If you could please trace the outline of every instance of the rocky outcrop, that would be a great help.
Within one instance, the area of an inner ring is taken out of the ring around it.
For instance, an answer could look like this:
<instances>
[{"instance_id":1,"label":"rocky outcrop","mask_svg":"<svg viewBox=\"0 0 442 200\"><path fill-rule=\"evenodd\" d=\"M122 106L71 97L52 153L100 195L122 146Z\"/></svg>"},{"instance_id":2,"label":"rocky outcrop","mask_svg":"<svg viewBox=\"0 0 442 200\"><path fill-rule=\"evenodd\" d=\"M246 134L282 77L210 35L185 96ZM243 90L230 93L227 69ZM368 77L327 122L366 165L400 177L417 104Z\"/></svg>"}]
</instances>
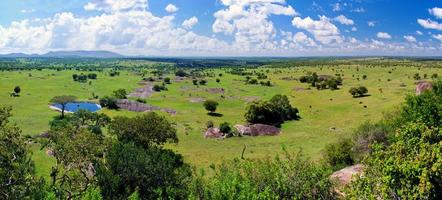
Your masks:
<instances>
[{"instance_id":1,"label":"rocky outcrop","mask_svg":"<svg viewBox=\"0 0 442 200\"><path fill-rule=\"evenodd\" d=\"M262 124L253 124L245 126L243 125L236 125L234 126L241 135L256 136L271 136L280 134L280 129L274 126Z\"/></svg>"},{"instance_id":2,"label":"rocky outcrop","mask_svg":"<svg viewBox=\"0 0 442 200\"><path fill-rule=\"evenodd\" d=\"M176 114L176 111L171 109L166 108L162 108L155 106L153 106L135 101L130 100L126 99L119 99L117 102L117 106L122 109L131 111L136 112L144 112L161 111L174 115Z\"/></svg>"},{"instance_id":3,"label":"rocky outcrop","mask_svg":"<svg viewBox=\"0 0 442 200\"><path fill-rule=\"evenodd\" d=\"M430 90L432 90L432 83L430 82L425 81L421 81L416 84L416 95L420 95L421 94L425 91Z\"/></svg>"},{"instance_id":4,"label":"rocky outcrop","mask_svg":"<svg viewBox=\"0 0 442 200\"><path fill-rule=\"evenodd\" d=\"M360 164L358 164L356 165L350 166L342 169L333 173L331 176L332 179L337 181L339 186L344 186L350 183L352 179L353 176L357 176L362 174L364 169L364 165Z\"/></svg>"},{"instance_id":5,"label":"rocky outcrop","mask_svg":"<svg viewBox=\"0 0 442 200\"><path fill-rule=\"evenodd\" d=\"M211 128L207 129L208 130L204 133L204 137L207 138L223 138L224 136L225 135L221 132L219 128L213 128L215 127Z\"/></svg>"}]
</instances>

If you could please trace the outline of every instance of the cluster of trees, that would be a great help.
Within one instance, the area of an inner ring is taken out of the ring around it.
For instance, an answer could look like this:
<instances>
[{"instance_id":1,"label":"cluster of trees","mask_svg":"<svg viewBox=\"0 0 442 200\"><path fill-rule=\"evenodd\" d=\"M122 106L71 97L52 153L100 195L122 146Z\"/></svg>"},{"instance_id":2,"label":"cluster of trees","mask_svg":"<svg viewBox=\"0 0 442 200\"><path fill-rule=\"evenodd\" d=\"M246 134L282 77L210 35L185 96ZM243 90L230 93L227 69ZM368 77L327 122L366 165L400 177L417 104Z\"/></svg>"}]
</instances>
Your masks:
<instances>
[{"instance_id":1,"label":"cluster of trees","mask_svg":"<svg viewBox=\"0 0 442 200\"><path fill-rule=\"evenodd\" d=\"M368 91L368 90L365 86L361 86L359 87L354 87L350 88L349 92L354 98L359 97L363 97L367 95Z\"/></svg>"},{"instance_id":2,"label":"cluster of trees","mask_svg":"<svg viewBox=\"0 0 442 200\"><path fill-rule=\"evenodd\" d=\"M336 90L342 85L342 78L339 76L335 77L322 75L320 76L315 73L308 73L307 75L303 76L300 77L299 80L301 83L310 83L312 87L316 87L319 90L325 89Z\"/></svg>"},{"instance_id":3,"label":"cluster of trees","mask_svg":"<svg viewBox=\"0 0 442 200\"><path fill-rule=\"evenodd\" d=\"M154 113L150 113L133 118L119 117L112 119L103 114L80 111L62 118L58 118L51 122L48 137L42 139L41 143L52 151L56 162L51 171L49 180L45 180L36 176L32 159L28 149L29 142L22 136L19 128L9 122L11 108L0 108L0 150L2 157L0 161L1 170L0 175L0 199L7 199L165 199L184 199L189 197L192 178L192 168L184 162L182 156L162 147L165 143L178 143L175 126L166 119ZM111 137L104 136L102 129L106 126Z\"/></svg>"},{"instance_id":4,"label":"cluster of trees","mask_svg":"<svg viewBox=\"0 0 442 200\"><path fill-rule=\"evenodd\" d=\"M259 84L263 86L270 86L268 87L272 86L271 82L269 80L265 81L258 81L258 79L252 78L250 76L246 76L246 84L250 84L255 85Z\"/></svg>"},{"instance_id":5,"label":"cluster of trees","mask_svg":"<svg viewBox=\"0 0 442 200\"><path fill-rule=\"evenodd\" d=\"M73 74L72 76L73 80L77 82L81 82L83 83L87 82L88 79L93 79L93 80L97 79L97 75L96 73L92 73L86 74L80 73L82 74Z\"/></svg>"},{"instance_id":6,"label":"cluster of trees","mask_svg":"<svg viewBox=\"0 0 442 200\"><path fill-rule=\"evenodd\" d=\"M345 189L346 196L351 199L442 199L442 193L442 153L442 133L440 129L442 122L442 81L436 81L432 91L426 91L418 96L408 96L403 105L396 111L387 115L384 119L376 123L365 123L357 130L351 138L341 139L338 143L329 145L325 150L325 159L332 167L339 168L357 163L365 164L364 176L358 177L349 185Z\"/></svg>"},{"instance_id":7,"label":"cluster of trees","mask_svg":"<svg viewBox=\"0 0 442 200\"><path fill-rule=\"evenodd\" d=\"M300 118L298 108L292 107L289 101L287 96L283 95L275 95L268 101L256 101L251 103L247 108L245 115L246 120L251 123L258 123L274 125L279 125L283 123L288 120L296 120Z\"/></svg>"},{"instance_id":8,"label":"cluster of trees","mask_svg":"<svg viewBox=\"0 0 442 200\"><path fill-rule=\"evenodd\" d=\"M166 88L165 84L160 84L162 85L158 84L156 84L153 86L153 90L157 92L166 91L167 91L167 86Z\"/></svg>"},{"instance_id":9,"label":"cluster of trees","mask_svg":"<svg viewBox=\"0 0 442 200\"><path fill-rule=\"evenodd\" d=\"M197 79L193 79L192 81L193 85L206 85L207 83L208 82L204 79L202 79L198 81Z\"/></svg>"}]
</instances>

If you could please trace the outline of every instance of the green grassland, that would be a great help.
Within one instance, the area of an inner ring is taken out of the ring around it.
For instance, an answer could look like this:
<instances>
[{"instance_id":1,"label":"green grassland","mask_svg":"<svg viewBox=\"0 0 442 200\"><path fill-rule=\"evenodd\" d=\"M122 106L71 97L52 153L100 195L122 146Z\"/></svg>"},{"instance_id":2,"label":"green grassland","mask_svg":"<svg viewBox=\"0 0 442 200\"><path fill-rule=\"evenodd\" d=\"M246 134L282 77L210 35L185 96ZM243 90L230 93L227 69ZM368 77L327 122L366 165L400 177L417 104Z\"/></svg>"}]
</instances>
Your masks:
<instances>
[{"instance_id":1,"label":"green grassland","mask_svg":"<svg viewBox=\"0 0 442 200\"><path fill-rule=\"evenodd\" d=\"M317 160L324 146L350 134L358 125L367 120L375 121L381 119L384 112L390 112L403 101L406 95L414 93L415 83L413 76L416 72L429 77L434 73L442 74L442 69L436 68L400 67L363 66L350 64L348 65L327 65L320 67L262 68L247 70L265 72L274 86L270 87L244 84L245 77L227 73L228 69L207 69L206 72L212 72L216 76L204 78L209 81L207 86L194 86L191 79L177 81L171 72L172 84L166 86L169 90L157 93L146 99L148 104L176 110L177 114L173 116L164 113L178 128L179 143L166 146L183 155L188 162L198 167L206 167L213 163L239 156L246 145L245 158L260 158L274 155L282 151L282 146L291 151L301 151ZM72 81L72 74L81 72L75 71L36 70L24 71L0 72L0 104L13 106L13 121L23 130L23 134L34 136L48 130L48 122L59 114L47 107L52 96L68 94L77 96L81 100L90 100L93 93L101 97L111 94L113 90L122 88L131 91L138 87L142 77L130 71L121 71L120 76L111 77L105 72L96 72L99 78L91 83L80 83ZM217 125L225 121L233 125L245 123L244 115L248 100L259 98L265 100L269 99L276 94L284 94L288 96L292 104L300 110L301 120L283 123L280 136L252 137L237 137L225 139L204 139L203 134L207 121L211 120ZM324 75L343 74L343 86L337 91L309 89L309 84L290 79L305 75L308 71ZM38 175L48 174L53 161L38 145L32 145ZM199 98L214 99L220 103L217 111L222 117L208 116L201 102L191 103L190 98ZM348 92L349 88L362 85L368 88L370 96L354 99ZM119 110L115 111L104 109L101 111L112 117L117 115L134 116L140 113ZM20 86L22 90L20 97L9 97L10 93L15 86ZM205 88L224 88L224 94L207 92ZM216 83L215 78L220 78L222 82ZM363 80L363 74L369 78ZM220 72L223 77L217 77Z\"/></svg>"}]
</instances>

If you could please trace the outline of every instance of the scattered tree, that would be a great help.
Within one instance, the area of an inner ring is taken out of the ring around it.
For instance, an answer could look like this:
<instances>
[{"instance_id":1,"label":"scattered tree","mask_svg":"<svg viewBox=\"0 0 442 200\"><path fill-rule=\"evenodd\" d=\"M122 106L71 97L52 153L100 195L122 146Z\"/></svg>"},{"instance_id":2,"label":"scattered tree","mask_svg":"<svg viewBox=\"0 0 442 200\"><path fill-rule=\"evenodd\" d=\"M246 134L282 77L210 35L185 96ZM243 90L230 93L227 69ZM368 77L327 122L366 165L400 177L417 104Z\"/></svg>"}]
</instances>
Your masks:
<instances>
[{"instance_id":1,"label":"scattered tree","mask_svg":"<svg viewBox=\"0 0 442 200\"><path fill-rule=\"evenodd\" d=\"M211 113L215 112L219 103L213 100L206 100L203 105L207 111L209 111Z\"/></svg>"},{"instance_id":2,"label":"scattered tree","mask_svg":"<svg viewBox=\"0 0 442 200\"><path fill-rule=\"evenodd\" d=\"M127 99L127 91L124 89L119 89L114 91L113 92L113 96L118 99Z\"/></svg>"},{"instance_id":3,"label":"scattered tree","mask_svg":"<svg viewBox=\"0 0 442 200\"><path fill-rule=\"evenodd\" d=\"M56 96L52 98L50 102L54 104L56 104L60 105L61 109L61 118L63 118L65 117L65 113L66 105L69 103L75 102L78 99L74 96L68 95L64 95L60 96Z\"/></svg>"}]
</instances>

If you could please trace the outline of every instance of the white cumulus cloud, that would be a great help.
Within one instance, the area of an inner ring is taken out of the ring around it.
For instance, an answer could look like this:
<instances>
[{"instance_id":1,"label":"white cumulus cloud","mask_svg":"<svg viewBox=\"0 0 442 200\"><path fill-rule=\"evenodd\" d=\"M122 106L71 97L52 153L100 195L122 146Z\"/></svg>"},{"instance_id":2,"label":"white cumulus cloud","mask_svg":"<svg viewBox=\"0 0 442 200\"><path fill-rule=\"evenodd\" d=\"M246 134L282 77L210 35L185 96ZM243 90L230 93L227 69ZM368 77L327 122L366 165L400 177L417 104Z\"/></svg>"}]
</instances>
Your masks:
<instances>
[{"instance_id":1,"label":"white cumulus cloud","mask_svg":"<svg viewBox=\"0 0 442 200\"><path fill-rule=\"evenodd\" d=\"M436 35L432 35L432 37L440 41L441 43L442 41L442 34L438 34Z\"/></svg>"},{"instance_id":2,"label":"white cumulus cloud","mask_svg":"<svg viewBox=\"0 0 442 200\"><path fill-rule=\"evenodd\" d=\"M148 0L93 0L89 2L84 6L84 9L89 11L93 10L107 12L118 12L136 10L142 11L147 9L148 5Z\"/></svg>"},{"instance_id":3,"label":"white cumulus cloud","mask_svg":"<svg viewBox=\"0 0 442 200\"><path fill-rule=\"evenodd\" d=\"M437 22L430 19L425 19L427 20L422 19L418 19L417 22L423 27L427 29L433 29L437 30L442 31L442 24Z\"/></svg>"},{"instance_id":4,"label":"white cumulus cloud","mask_svg":"<svg viewBox=\"0 0 442 200\"><path fill-rule=\"evenodd\" d=\"M227 35L234 35L234 46L244 49L255 49L270 50L276 48L276 41L274 40L277 32L272 21L268 18L272 15L277 15L294 16L298 14L292 6L286 4L286 0L221 0L221 2L226 8L218 11L214 14L215 20L212 26L213 33L223 33Z\"/></svg>"},{"instance_id":5,"label":"white cumulus cloud","mask_svg":"<svg viewBox=\"0 0 442 200\"><path fill-rule=\"evenodd\" d=\"M320 16L319 20L313 20L312 18L308 17L307 17L303 19L299 17L295 17L292 21L292 25L296 27L297 28L305 30L312 34L316 40L324 44L329 44L333 42L338 43L342 42L342 37L341 37L339 29L332 23L330 19L325 16Z\"/></svg>"},{"instance_id":6,"label":"white cumulus cloud","mask_svg":"<svg viewBox=\"0 0 442 200\"><path fill-rule=\"evenodd\" d=\"M345 16L344 15L340 15L336 17L335 16L334 20L344 25L354 25L354 21L350 19L349 19Z\"/></svg>"},{"instance_id":7,"label":"white cumulus cloud","mask_svg":"<svg viewBox=\"0 0 442 200\"><path fill-rule=\"evenodd\" d=\"M52 17L40 20L24 20L17 22L13 22L9 27L4 27L0 26L0 49L3 51L39 53L45 52L51 50L109 50L127 54L158 54L165 55L169 54L174 55L178 52L189 54L209 54L219 51L228 51L232 48L226 42L210 37L200 35L174 25L174 16L169 16L159 17L154 15L146 10L140 9L136 6L134 9L108 13L108 12L95 16L87 17L80 17L68 12L56 14Z\"/></svg>"},{"instance_id":8,"label":"white cumulus cloud","mask_svg":"<svg viewBox=\"0 0 442 200\"><path fill-rule=\"evenodd\" d=\"M383 39L391 39L391 35L389 33L383 32L378 32L377 35L378 38Z\"/></svg>"},{"instance_id":9,"label":"white cumulus cloud","mask_svg":"<svg viewBox=\"0 0 442 200\"><path fill-rule=\"evenodd\" d=\"M168 4L165 9L168 13L173 13L178 11L178 9L175 5L171 4Z\"/></svg>"},{"instance_id":10,"label":"white cumulus cloud","mask_svg":"<svg viewBox=\"0 0 442 200\"><path fill-rule=\"evenodd\" d=\"M414 43L415 42L417 42L416 38L413 36L409 35L405 35L404 38L406 41Z\"/></svg>"},{"instance_id":11,"label":"white cumulus cloud","mask_svg":"<svg viewBox=\"0 0 442 200\"><path fill-rule=\"evenodd\" d=\"M429 13L436 17L436 18L441 19L442 19L442 8L435 7L430 9L429 8Z\"/></svg>"},{"instance_id":12,"label":"white cumulus cloud","mask_svg":"<svg viewBox=\"0 0 442 200\"><path fill-rule=\"evenodd\" d=\"M182 26L187 29L191 29L192 27L198 23L198 18L194 16L186 20L182 23Z\"/></svg>"},{"instance_id":13,"label":"white cumulus cloud","mask_svg":"<svg viewBox=\"0 0 442 200\"><path fill-rule=\"evenodd\" d=\"M376 26L376 21L368 21L367 24L369 27L373 27Z\"/></svg>"}]
</instances>

